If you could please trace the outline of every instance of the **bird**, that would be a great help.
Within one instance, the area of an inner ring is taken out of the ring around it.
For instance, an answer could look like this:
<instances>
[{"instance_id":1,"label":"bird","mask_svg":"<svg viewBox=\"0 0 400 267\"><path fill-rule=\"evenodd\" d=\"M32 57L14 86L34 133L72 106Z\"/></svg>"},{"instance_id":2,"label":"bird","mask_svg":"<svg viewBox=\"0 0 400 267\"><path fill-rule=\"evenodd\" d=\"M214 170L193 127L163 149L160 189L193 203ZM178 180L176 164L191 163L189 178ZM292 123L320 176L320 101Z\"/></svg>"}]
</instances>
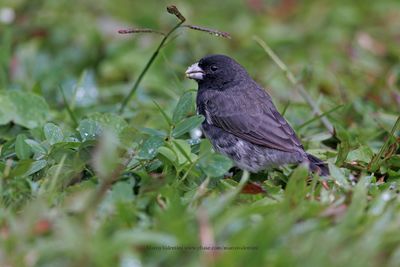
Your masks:
<instances>
[{"instance_id":1,"label":"bird","mask_svg":"<svg viewBox=\"0 0 400 267\"><path fill-rule=\"evenodd\" d=\"M187 78L195 80L198 85L196 100L197 112L205 117L201 125L202 130L213 146L214 150L232 159L236 166L243 170L255 173L265 170L276 168L286 164L307 164L310 170L322 176L329 175L328 165L315 156L307 153L291 126L278 111L274 104L270 95L258 84L254 81L244 67L230 57L225 55L216 54L206 56L187 68L185 73Z\"/></svg>"}]
</instances>

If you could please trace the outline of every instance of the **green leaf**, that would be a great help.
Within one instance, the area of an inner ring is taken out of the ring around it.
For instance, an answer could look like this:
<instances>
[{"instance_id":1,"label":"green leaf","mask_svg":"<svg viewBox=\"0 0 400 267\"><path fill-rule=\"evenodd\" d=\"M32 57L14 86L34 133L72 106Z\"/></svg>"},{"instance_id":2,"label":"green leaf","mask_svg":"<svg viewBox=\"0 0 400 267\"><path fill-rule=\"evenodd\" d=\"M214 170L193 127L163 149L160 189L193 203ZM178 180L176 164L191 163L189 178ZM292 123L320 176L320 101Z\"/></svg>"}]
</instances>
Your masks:
<instances>
[{"instance_id":1,"label":"green leaf","mask_svg":"<svg viewBox=\"0 0 400 267\"><path fill-rule=\"evenodd\" d=\"M102 128L99 122L89 119L85 119L81 121L80 121L79 125L77 129L80 134L83 141L92 140L96 139L102 132Z\"/></svg>"},{"instance_id":2,"label":"green leaf","mask_svg":"<svg viewBox=\"0 0 400 267\"><path fill-rule=\"evenodd\" d=\"M167 133L166 133L163 131L157 129L145 128L147 127L143 127L138 129L143 133L148 135L152 135L162 137L164 138L167 137Z\"/></svg>"},{"instance_id":3,"label":"green leaf","mask_svg":"<svg viewBox=\"0 0 400 267\"><path fill-rule=\"evenodd\" d=\"M19 161L11 173L11 176L28 176L33 174L39 171L45 167L46 167L47 163L47 161L45 160L41 160L33 161L29 159L27 160L23 160Z\"/></svg>"},{"instance_id":4,"label":"green leaf","mask_svg":"<svg viewBox=\"0 0 400 267\"><path fill-rule=\"evenodd\" d=\"M133 200L134 199L134 195L132 189L133 184L128 182L117 182L112 188L111 195L112 199L116 202L128 202Z\"/></svg>"},{"instance_id":5,"label":"green leaf","mask_svg":"<svg viewBox=\"0 0 400 267\"><path fill-rule=\"evenodd\" d=\"M52 123L46 123L44 127L44 133L47 140L49 141L50 145L52 145L63 141L64 137L62 131L60 127Z\"/></svg>"},{"instance_id":6,"label":"green leaf","mask_svg":"<svg viewBox=\"0 0 400 267\"><path fill-rule=\"evenodd\" d=\"M204 117L201 115L197 115L183 120L177 124L172 133L173 137L177 138L178 137L186 133L200 125L204 120Z\"/></svg>"},{"instance_id":7,"label":"green leaf","mask_svg":"<svg viewBox=\"0 0 400 267\"><path fill-rule=\"evenodd\" d=\"M373 156L373 153L371 149L367 146L362 146L354 150L350 151L347 157L347 161L360 161L364 162L369 163Z\"/></svg>"},{"instance_id":8,"label":"green leaf","mask_svg":"<svg viewBox=\"0 0 400 267\"><path fill-rule=\"evenodd\" d=\"M173 163L177 160L177 156L175 152L169 148L164 146L162 146L158 148L158 153L162 155L171 162Z\"/></svg>"},{"instance_id":9,"label":"green leaf","mask_svg":"<svg viewBox=\"0 0 400 267\"><path fill-rule=\"evenodd\" d=\"M28 138L23 134L19 134L16 139L15 144L15 151L17 156L20 160L29 159L32 153L31 148L25 141Z\"/></svg>"},{"instance_id":10,"label":"green leaf","mask_svg":"<svg viewBox=\"0 0 400 267\"><path fill-rule=\"evenodd\" d=\"M138 156L141 159L148 160L153 159L156 155L159 147L161 147L164 143L164 139L158 136L151 136L144 142Z\"/></svg>"},{"instance_id":11,"label":"green leaf","mask_svg":"<svg viewBox=\"0 0 400 267\"><path fill-rule=\"evenodd\" d=\"M126 121L120 116L116 114L110 113L95 113L88 116L88 119L90 119L99 123L104 128L106 128L117 134L120 134L128 125Z\"/></svg>"},{"instance_id":12,"label":"green leaf","mask_svg":"<svg viewBox=\"0 0 400 267\"><path fill-rule=\"evenodd\" d=\"M201 139L201 141L199 151L199 156L202 157L208 154L213 150L212 145L208 139Z\"/></svg>"},{"instance_id":13,"label":"green leaf","mask_svg":"<svg viewBox=\"0 0 400 267\"><path fill-rule=\"evenodd\" d=\"M290 207L297 204L301 202L305 199L307 192L306 182L308 177L308 171L303 165L299 165L293 172L289 179L288 183L285 190L286 201Z\"/></svg>"},{"instance_id":14,"label":"green leaf","mask_svg":"<svg viewBox=\"0 0 400 267\"><path fill-rule=\"evenodd\" d=\"M46 167L47 163L47 161L45 160L39 160L32 163L29 169L25 174L27 176L28 176L35 173L39 171L45 167Z\"/></svg>"},{"instance_id":15,"label":"green leaf","mask_svg":"<svg viewBox=\"0 0 400 267\"><path fill-rule=\"evenodd\" d=\"M115 114L109 113L96 113L89 115L87 119L81 120L77 129L79 132L83 141L91 140L95 140L97 138L102 134L105 129L110 131L115 134L118 135L128 126L127 122L121 117Z\"/></svg>"},{"instance_id":16,"label":"green leaf","mask_svg":"<svg viewBox=\"0 0 400 267\"><path fill-rule=\"evenodd\" d=\"M214 177L220 177L222 176L229 171L229 169L233 166L233 162L228 158L220 154L212 153L211 153L200 159L199 165L202 170L207 176Z\"/></svg>"},{"instance_id":17,"label":"green leaf","mask_svg":"<svg viewBox=\"0 0 400 267\"><path fill-rule=\"evenodd\" d=\"M11 102L9 97L8 96L8 91L2 91L4 90L0 91L0 125L3 125L8 123L13 120L15 108L14 103Z\"/></svg>"},{"instance_id":18,"label":"green leaf","mask_svg":"<svg viewBox=\"0 0 400 267\"><path fill-rule=\"evenodd\" d=\"M395 167L399 168L400 166L400 155L392 155L394 156L390 157L388 161L389 165L393 165L391 166Z\"/></svg>"},{"instance_id":19,"label":"green leaf","mask_svg":"<svg viewBox=\"0 0 400 267\"><path fill-rule=\"evenodd\" d=\"M5 168L5 164L2 162L0 162L0 172L3 173Z\"/></svg>"},{"instance_id":20,"label":"green leaf","mask_svg":"<svg viewBox=\"0 0 400 267\"><path fill-rule=\"evenodd\" d=\"M192 163L196 158L191 156L195 156L195 155L191 153L191 149L190 145L187 141L183 140L175 140L171 143L173 144L173 148L178 158L178 162L180 166L188 161Z\"/></svg>"},{"instance_id":21,"label":"green leaf","mask_svg":"<svg viewBox=\"0 0 400 267\"><path fill-rule=\"evenodd\" d=\"M368 201L368 187L370 183L372 176L363 176L358 182L353 192L352 201L344 217L342 224L343 227L347 227L353 230L358 224L366 212L366 209Z\"/></svg>"},{"instance_id":22,"label":"green leaf","mask_svg":"<svg viewBox=\"0 0 400 267\"><path fill-rule=\"evenodd\" d=\"M47 154L47 150L41 144L34 140L30 139L26 139L25 141L31 148L34 153L40 156L42 155L46 155Z\"/></svg>"},{"instance_id":23,"label":"green leaf","mask_svg":"<svg viewBox=\"0 0 400 267\"><path fill-rule=\"evenodd\" d=\"M42 97L32 93L14 90L0 90L0 125L6 124L12 121L16 124L29 128L34 128L44 124L47 119L49 112L49 108L46 102Z\"/></svg>"},{"instance_id":24,"label":"green leaf","mask_svg":"<svg viewBox=\"0 0 400 267\"><path fill-rule=\"evenodd\" d=\"M350 188L350 184L344 173L343 169L339 168L335 165L330 163L328 163L331 177L335 180L337 184L347 190L351 189Z\"/></svg>"},{"instance_id":25,"label":"green leaf","mask_svg":"<svg viewBox=\"0 0 400 267\"><path fill-rule=\"evenodd\" d=\"M337 156L336 163L334 163L338 166L341 166L345 161L347 158L348 154L350 150L350 136L346 130L342 127L338 125L335 126L337 138L340 140L339 148Z\"/></svg>"},{"instance_id":26,"label":"green leaf","mask_svg":"<svg viewBox=\"0 0 400 267\"><path fill-rule=\"evenodd\" d=\"M179 100L177 105L174 110L172 120L173 123L176 124L179 122L189 114L194 113L195 109L194 101L193 92L187 92L183 94Z\"/></svg>"},{"instance_id":27,"label":"green leaf","mask_svg":"<svg viewBox=\"0 0 400 267\"><path fill-rule=\"evenodd\" d=\"M33 160L29 159L25 160L20 160L12 170L10 174L11 177L23 176L24 174L28 172L31 167L32 163L33 165Z\"/></svg>"}]
</instances>

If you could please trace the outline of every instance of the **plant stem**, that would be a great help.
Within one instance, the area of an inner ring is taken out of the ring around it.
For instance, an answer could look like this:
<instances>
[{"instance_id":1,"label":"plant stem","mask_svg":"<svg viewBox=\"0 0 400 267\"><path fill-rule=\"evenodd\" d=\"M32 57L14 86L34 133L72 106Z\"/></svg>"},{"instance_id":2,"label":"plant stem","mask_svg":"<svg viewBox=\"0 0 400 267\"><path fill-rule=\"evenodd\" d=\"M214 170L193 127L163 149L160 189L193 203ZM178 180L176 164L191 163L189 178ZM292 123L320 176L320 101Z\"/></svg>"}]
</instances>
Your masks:
<instances>
[{"instance_id":1,"label":"plant stem","mask_svg":"<svg viewBox=\"0 0 400 267\"><path fill-rule=\"evenodd\" d=\"M238 185L235 189L237 193L240 193L245 185L246 185L247 181L249 180L250 174L248 171L244 170Z\"/></svg>"},{"instance_id":2,"label":"plant stem","mask_svg":"<svg viewBox=\"0 0 400 267\"><path fill-rule=\"evenodd\" d=\"M74 127L77 127L79 125L77 120L68 102L63 89L61 85L59 85L59 89L61 93L64 103L65 106L69 115L72 120L74 124Z\"/></svg>"},{"instance_id":3,"label":"plant stem","mask_svg":"<svg viewBox=\"0 0 400 267\"><path fill-rule=\"evenodd\" d=\"M285 74L288 79L295 87L295 88L305 100L313 110L314 113L319 116L321 121L328 131L333 135L335 131L333 126L327 118L323 116L323 114L316 103L312 98L307 92L302 84L297 81L294 75L287 66L262 39L257 36L253 36L253 38L265 51L278 66Z\"/></svg>"},{"instance_id":4,"label":"plant stem","mask_svg":"<svg viewBox=\"0 0 400 267\"><path fill-rule=\"evenodd\" d=\"M164 36L159 45L153 54L138 77L131 89L129 93L125 98L122 103L119 113L122 114L128 103L131 98L136 91L140 83L144 76L147 72L149 68L152 64L158 55L163 46L171 34L180 27L183 23L183 21L181 21L177 24Z\"/></svg>"},{"instance_id":5,"label":"plant stem","mask_svg":"<svg viewBox=\"0 0 400 267\"><path fill-rule=\"evenodd\" d=\"M382 164L382 159L381 159L383 155L386 151L388 146L392 139L392 138L396 138L395 135L396 132L399 128L400 130L400 116L399 116L396 121L394 125L391 130L390 135L386 140L385 142L379 151L377 155L374 156L368 166L368 169L373 172L379 169L381 162Z\"/></svg>"}]
</instances>

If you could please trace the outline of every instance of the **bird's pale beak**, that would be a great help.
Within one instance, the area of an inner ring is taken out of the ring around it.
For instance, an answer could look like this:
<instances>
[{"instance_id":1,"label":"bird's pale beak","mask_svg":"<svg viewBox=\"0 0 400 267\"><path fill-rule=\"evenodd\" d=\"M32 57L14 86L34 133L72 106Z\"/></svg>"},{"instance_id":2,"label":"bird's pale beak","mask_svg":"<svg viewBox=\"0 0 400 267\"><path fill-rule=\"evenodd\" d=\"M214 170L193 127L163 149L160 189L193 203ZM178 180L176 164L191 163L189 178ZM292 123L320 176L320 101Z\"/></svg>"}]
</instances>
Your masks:
<instances>
[{"instance_id":1,"label":"bird's pale beak","mask_svg":"<svg viewBox=\"0 0 400 267\"><path fill-rule=\"evenodd\" d=\"M193 79L196 80L201 80L203 79L205 74L203 70L199 67L198 63L195 63L189 67L188 68L185 73L187 78Z\"/></svg>"}]
</instances>

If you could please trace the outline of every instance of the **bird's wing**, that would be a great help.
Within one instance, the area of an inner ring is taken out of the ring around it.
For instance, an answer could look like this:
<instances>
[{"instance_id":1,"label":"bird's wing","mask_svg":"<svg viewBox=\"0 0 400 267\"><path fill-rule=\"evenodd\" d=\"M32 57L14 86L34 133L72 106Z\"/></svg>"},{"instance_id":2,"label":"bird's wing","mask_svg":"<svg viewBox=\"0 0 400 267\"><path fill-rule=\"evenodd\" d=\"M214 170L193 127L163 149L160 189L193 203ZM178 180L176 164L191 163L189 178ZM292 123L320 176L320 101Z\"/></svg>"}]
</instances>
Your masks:
<instances>
[{"instance_id":1,"label":"bird's wing","mask_svg":"<svg viewBox=\"0 0 400 267\"><path fill-rule=\"evenodd\" d=\"M208 91L203 97L204 101L203 106L207 122L223 129L249 142L266 147L289 152L298 151L302 146L299 140L291 127L276 109L269 95L263 89L259 89L249 92L237 90L237 91L226 93L215 91Z\"/></svg>"}]
</instances>

